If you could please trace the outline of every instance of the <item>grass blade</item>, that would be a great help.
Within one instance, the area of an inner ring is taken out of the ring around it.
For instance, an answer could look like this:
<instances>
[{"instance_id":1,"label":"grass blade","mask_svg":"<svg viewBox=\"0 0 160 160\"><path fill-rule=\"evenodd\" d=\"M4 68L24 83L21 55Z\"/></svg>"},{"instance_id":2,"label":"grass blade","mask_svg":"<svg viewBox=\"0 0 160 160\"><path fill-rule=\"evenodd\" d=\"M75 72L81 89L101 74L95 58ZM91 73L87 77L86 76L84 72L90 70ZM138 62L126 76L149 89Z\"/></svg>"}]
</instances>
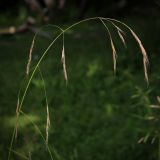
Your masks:
<instances>
[{"instance_id":1,"label":"grass blade","mask_svg":"<svg viewBox=\"0 0 160 160\"><path fill-rule=\"evenodd\" d=\"M28 61L26 71L26 75L28 76L29 75L30 67L32 59L32 54L35 41L35 35L32 41L31 48L30 48Z\"/></svg>"}]
</instances>

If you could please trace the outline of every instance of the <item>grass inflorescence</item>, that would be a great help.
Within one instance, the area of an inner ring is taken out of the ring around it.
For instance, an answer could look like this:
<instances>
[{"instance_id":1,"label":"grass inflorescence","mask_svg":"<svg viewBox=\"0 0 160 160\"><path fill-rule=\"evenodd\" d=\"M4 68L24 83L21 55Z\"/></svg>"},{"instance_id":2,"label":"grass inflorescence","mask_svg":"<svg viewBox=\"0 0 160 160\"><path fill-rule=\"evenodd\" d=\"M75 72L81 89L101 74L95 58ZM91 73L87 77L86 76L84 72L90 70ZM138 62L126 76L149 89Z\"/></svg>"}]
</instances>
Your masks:
<instances>
[{"instance_id":1,"label":"grass inflorescence","mask_svg":"<svg viewBox=\"0 0 160 160\"><path fill-rule=\"evenodd\" d=\"M71 29L76 26L82 23L93 20L99 21L105 28L108 34L112 51L113 59L113 64L114 72L116 72L117 62L117 53L112 36L112 35L107 25L110 24L116 29L120 39L124 45L125 48L127 46L126 41L124 37L125 33L121 28L121 26L125 27L131 34L138 44L140 48L143 57L144 73L146 82L148 83L148 70L147 68L149 63L146 51L140 39L134 31L126 24L120 21L113 19L109 18L97 17L92 17L94 18L90 18L82 20L70 26L65 29L62 29L61 27L54 25L50 25L52 26L59 29L59 33L49 45L45 50L42 55L39 59L37 63L33 68L32 72L30 71L32 61L33 51L36 40L38 33L34 36L32 43L30 48L28 61L27 65L26 70L27 83L21 98L18 94L17 108L16 111L17 119L17 123L14 129L11 142L8 156L8 160L10 160L11 154L13 150L13 143L16 136L17 139L18 125L18 121L19 117L21 114L27 117L28 121L29 119L33 125L38 131L42 137L44 141L48 151L50 155L50 158L53 159L53 157L48 144L49 138L50 119L49 107L47 97L47 92L45 86L45 81L43 77L42 73L40 69L40 66L44 58L47 54L50 49L55 43L58 39L62 37L62 52L61 59L64 76L64 78L66 82L67 85L68 83L67 66L66 62L65 49L65 33L66 33ZM39 72L43 82L45 96L46 102L46 136L44 137L42 133L39 129L37 125L33 122L30 119L27 115L27 114L23 112L23 104L28 91L32 80L36 72ZM58 154L55 151L54 155L56 159L60 159ZM16 151L15 152L18 154Z\"/></svg>"}]
</instances>

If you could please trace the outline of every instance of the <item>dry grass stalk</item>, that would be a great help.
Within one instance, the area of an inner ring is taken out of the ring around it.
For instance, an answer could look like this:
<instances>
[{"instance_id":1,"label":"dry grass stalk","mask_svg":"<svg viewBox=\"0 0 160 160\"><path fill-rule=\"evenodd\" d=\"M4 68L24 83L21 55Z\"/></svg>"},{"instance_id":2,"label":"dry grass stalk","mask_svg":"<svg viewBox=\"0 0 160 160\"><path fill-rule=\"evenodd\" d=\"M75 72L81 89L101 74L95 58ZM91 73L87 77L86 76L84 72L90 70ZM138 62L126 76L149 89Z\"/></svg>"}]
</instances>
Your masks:
<instances>
[{"instance_id":1,"label":"dry grass stalk","mask_svg":"<svg viewBox=\"0 0 160 160\"><path fill-rule=\"evenodd\" d=\"M111 31L110 33L109 29L102 19L100 17L100 20L106 29L107 29L109 36L112 49L113 58L114 72L116 72L116 67L117 59L117 55L115 47L113 41L111 34Z\"/></svg>"},{"instance_id":2,"label":"dry grass stalk","mask_svg":"<svg viewBox=\"0 0 160 160\"><path fill-rule=\"evenodd\" d=\"M110 37L111 44L113 56L114 70L115 73L116 71L116 62L117 64L116 59L117 56L116 51L112 38Z\"/></svg>"},{"instance_id":3,"label":"dry grass stalk","mask_svg":"<svg viewBox=\"0 0 160 160\"><path fill-rule=\"evenodd\" d=\"M118 34L121 40L125 47L126 49L127 47L127 46L124 38L122 34L124 32L122 32L118 30Z\"/></svg>"},{"instance_id":4,"label":"dry grass stalk","mask_svg":"<svg viewBox=\"0 0 160 160\"><path fill-rule=\"evenodd\" d=\"M113 26L117 29L118 34L121 40L125 47L126 49L127 47L123 34L124 35L125 35L124 31L122 29L112 22L111 22Z\"/></svg>"},{"instance_id":5,"label":"dry grass stalk","mask_svg":"<svg viewBox=\"0 0 160 160\"><path fill-rule=\"evenodd\" d=\"M66 81L67 84L68 78L66 68L65 55L64 42L64 34L63 36L63 43L62 54L61 59L63 66L64 77Z\"/></svg>"},{"instance_id":6,"label":"dry grass stalk","mask_svg":"<svg viewBox=\"0 0 160 160\"><path fill-rule=\"evenodd\" d=\"M33 39L29 53L29 56L26 70L26 75L28 76L29 75L30 67L32 59L32 54L35 40L35 38L33 38Z\"/></svg>"},{"instance_id":7,"label":"dry grass stalk","mask_svg":"<svg viewBox=\"0 0 160 160\"><path fill-rule=\"evenodd\" d=\"M148 84L149 79L148 81L148 73L147 68L149 63L146 51L141 41L136 34L131 28L130 31L137 42L138 43L141 50L141 52L143 56L143 60L144 70L145 78Z\"/></svg>"},{"instance_id":8,"label":"dry grass stalk","mask_svg":"<svg viewBox=\"0 0 160 160\"><path fill-rule=\"evenodd\" d=\"M47 116L46 129L46 143L48 146L48 141L49 133L50 121L49 108L47 104L46 108L47 112Z\"/></svg>"}]
</instances>

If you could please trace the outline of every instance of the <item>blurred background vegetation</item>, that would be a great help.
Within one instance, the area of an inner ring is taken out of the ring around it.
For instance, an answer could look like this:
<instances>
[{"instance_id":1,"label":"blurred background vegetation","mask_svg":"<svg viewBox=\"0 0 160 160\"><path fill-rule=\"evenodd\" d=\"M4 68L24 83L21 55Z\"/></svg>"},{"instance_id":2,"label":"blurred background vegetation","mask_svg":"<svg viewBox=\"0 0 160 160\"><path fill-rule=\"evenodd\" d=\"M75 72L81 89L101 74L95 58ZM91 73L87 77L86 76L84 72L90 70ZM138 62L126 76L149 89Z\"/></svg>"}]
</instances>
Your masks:
<instances>
[{"instance_id":1,"label":"blurred background vegetation","mask_svg":"<svg viewBox=\"0 0 160 160\"><path fill-rule=\"evenodd\" d=\"M146 49L150 61L149 70L149 85L145 82L143 68L142 57L137 44L131 35L126 30L126 35L127 49L125 49L114 28L109 24L107 24L113 36L118 55L117 71L115 76L113 71L112 52L109 40L104 27L99 21L92 21L81 24L65 33L65 45L66 63L69 81L67 87L63 75L63 69L61 61L62 39L61 37L48 52L40 67L45 83L50 112L51 126L49 132L49 145L54 159L65 160L133 160L137 159L154 160L160 159L160 95L160 66L160 47L159 43L160 39L160 1L155 0L103 0L99 1L93 0L69 0L0 0L0 7L0 103L0 160L7 160L13 129L16 124L16 111L17 99L19 88L22 88L21 98L26 84L27 80L23 81L28 58L29 51L34 34L43 26L47 24L54 24L59 25L65 28L73 23L85 18L97 16L110 17L123 21L130 26L138 34ZM38 71L37 71L30 85L22 110L25 113L20 115L19 120L18 135L13 144L10 159L15 160L28 159L40 160L47 159L51 159L44 142L39 132L45 137L46 117L46 107L43 81ZM35 41L31 70L31 72L44 51L60 31L51 26L46 26L39 33ZM36 129L33 123L37 125L40 130Z\"/></svg>"}]
</instances>

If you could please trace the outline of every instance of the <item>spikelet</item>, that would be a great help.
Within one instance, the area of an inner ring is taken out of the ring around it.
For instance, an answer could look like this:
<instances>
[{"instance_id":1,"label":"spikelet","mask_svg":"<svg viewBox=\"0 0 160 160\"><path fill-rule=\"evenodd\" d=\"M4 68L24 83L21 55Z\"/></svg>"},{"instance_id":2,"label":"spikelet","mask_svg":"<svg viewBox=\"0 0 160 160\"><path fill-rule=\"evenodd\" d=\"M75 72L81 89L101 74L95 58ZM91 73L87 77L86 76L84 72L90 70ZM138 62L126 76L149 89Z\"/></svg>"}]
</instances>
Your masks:
<instances>
[{"instance_id":1,"label":"spikelet","mask_svg":"<svg viewBox=\"0 0 160 160\"><path fill-rule=\"evenodd\" d=\"M112 48L113 60L114 68L114 72L116 72L116 65L117 61L116 58L117 60L117 55L116 51L112 38L110 37L111 46Z\"/></svg>"},{"instance_id":2,"label":"spikelet","mask_svg":"<svg viewBox=\"0 0 160 160\"><path fill-rule=\"evenodd\" d=\"M126 49L127 47L123 34L124 35L125 35L124 31L114 23L112 22L111 22L113 26L117 29L118 34L121 40L125 47Z\"/></svg>"},{"instance_id":3,"label":"spikelet","mask_svg":"<svg viewBox=\"0 0 160 160\"><path fill-rule=\"evenodd\" d=\"M111 31L110 33L109 29L102 19L100 17L100 20L104 26L106 28L109 35L111 45L113 57L114 73L115 72L116 72L117 56L116 50L112 39Z\"/></svg>"},{"instance_id":4,"label":"spikelet","mask_svg":"<svg viewBox=\"0 0 160 160\"><path fill-rule=\"evenodd\" d=\"M118 34L121 40L125 47L126 49L127 47L123 34L122 36L122 33L124 33L118 30Z\"/></svg>"},{"instance_id":5,"label":"spikelet","mask_svg":"<svg viewBox=\"0 0 160 160\"><path fill-rule=\"evenodd\" d=\"M141 41L134 31L131 29L130 30L130 31L137 42L138 43L141 50L142 55L143 57L143 61L144 69L145 79L147 82L148 83L149 82L148 77L148 72L147 68L149 63L146 51Z\"/></svg>"},{"instance_id":6,"label":"spikelet","mask_svg":"<svg viewBox=\"0 0 160 160\"><path fill-rule=\"evenodd\" d=\"M66 83L67 85L68 79L66 67L65 55L64 42L64 38L63 40L63 45L62 52L61 61L63 65L64 79L65 77Z\"/></svg>"},{"instance_id":7,"label":"spikelet","mask_svg":"<svg viewBox=\"0 0 160 160\"><path fill-rule=\"evenodd\" d=\"M50 120L49 110L48 103L46 107L47 112L47 116L46 127L46 145L48 145L48 140L49 134Z\"/></svg>"},{"instance_id":8,"label":"spikelet","mask_svg":"<svg viewBox=\"0 0 160 160\"><path fill-rule=\"evenodd\" d=\"M26 75L28 76L29 75L30 67L32 59L32 54L35 40L35 36L32 41L31 48L30 48L28 61L26 69Z\"/></svg>"}]
</instances>

